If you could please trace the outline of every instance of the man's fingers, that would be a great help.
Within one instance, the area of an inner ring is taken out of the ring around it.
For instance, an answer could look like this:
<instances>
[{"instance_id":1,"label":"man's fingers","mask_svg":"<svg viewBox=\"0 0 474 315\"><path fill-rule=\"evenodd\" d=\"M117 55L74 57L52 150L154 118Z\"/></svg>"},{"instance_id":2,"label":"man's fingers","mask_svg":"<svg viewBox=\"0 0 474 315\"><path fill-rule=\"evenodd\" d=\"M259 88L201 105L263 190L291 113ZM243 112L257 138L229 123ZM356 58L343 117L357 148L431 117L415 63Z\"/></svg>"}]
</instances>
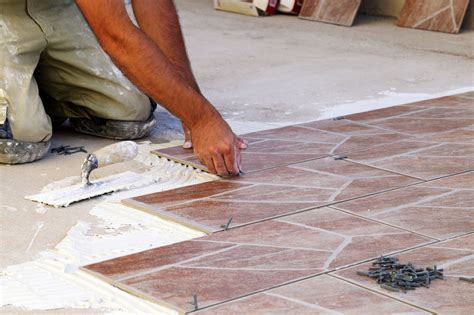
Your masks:
<instances>
[{"instance_id":1,"label":"man's fingers","mask_svg":"<svg viewBox=\"0 0 474 315\"><path fill-rule=\"evenodd\" d=\"M215 153L212 158L214 165L215 169L218 175L223 176L229 175L229 172L227 168L223 157L221 153L219 152Z\"/></svg>"},{"instance_id":2,"label":"man's fingers","mask_svg":"<svg viewBox=\"0 0 474 315\"><path fill-rule=\"evenodd\" d=\"M236 155L237 165L238 165L239 173L244 173L242 165L242 155L240 151L238 151Z\"/></svg>"},{"instance_id":3,"label":"man's fingers","mask_svg":"<svg viewBox=\"0 0 474 315\"><path fill-rule=\"evenodd\" d=\"M237 138L237 143L240 150L244 149L242 150L247 149L248 145L248 141L242 138L238 137Z\"/></svg>"},{"instance_id":4,"label":"man's fingers","mask_svg":"<svg viewBox=\"0 0 474 315\"><path fill-rule=\"evenodd\" d=\"M227 170L229 174L234 175L240 174L239 173L239 168L237 155L240 155L240 151L239 149L235 150L234 148L231 148L229 152L224 155L224 159L226 167Z\"/></svg>"},{"instance_id":5,"label":"man's fingers","mask_svg":"<svg viewBox=\"0 0 474 315\"><path fill-rule=\"evenodd\" d=\"M188 149L193 147L192 142L192 138L190 129L188 128L182 123L182 126L184 134L185 140L182 146L183 148Z\"/></svg>"},{"instance_id":6,"label":"man's fingers","mask_svg":"<svg viewBox=\"0 0 474 315\"><path fill-rule=\"evenodd\" d=\"M207 155L201 159L201 163L205 165L209 171L210 172L214 174L218 174L214 165L214 163L212 157L208 155Z\"/></svg>"},{"instance_id":7,"label":"man's fingers","mask_svg":"<svg viewBox=\"0 0 474 315\"><path fill-rule=\"evenodd\" d=\"M185 140L182 146L185 149L189 149L193 147L192 142L191 140Z\"/></svg>"}]
</instances>

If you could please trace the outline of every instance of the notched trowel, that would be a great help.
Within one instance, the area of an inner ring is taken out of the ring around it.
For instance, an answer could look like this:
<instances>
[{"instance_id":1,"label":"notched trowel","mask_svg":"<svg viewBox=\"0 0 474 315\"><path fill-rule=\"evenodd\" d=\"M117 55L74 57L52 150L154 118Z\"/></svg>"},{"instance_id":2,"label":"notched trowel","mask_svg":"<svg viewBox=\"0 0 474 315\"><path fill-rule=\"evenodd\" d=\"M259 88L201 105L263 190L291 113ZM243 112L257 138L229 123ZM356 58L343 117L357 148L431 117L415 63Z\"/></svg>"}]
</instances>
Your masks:
<instances>
[{"instance_id":1,"label":"notched trowel","mask_svg":"<svg viewBox=\"0 0 474 315\"><path fill-rule=\"evenodd\" d=\"M141 187L156 182L152 178L133 172L129 171L99 179L93 182L89 178L92 171L100 167L128 161L134 159L138 153L138 145L132 141L123 141L105 147L87 156L81 167L81 183L25 197L27 199L56 207L66 207L72 203L102 195L108 193L126 189Z\"/></svg>"}]
</instances>

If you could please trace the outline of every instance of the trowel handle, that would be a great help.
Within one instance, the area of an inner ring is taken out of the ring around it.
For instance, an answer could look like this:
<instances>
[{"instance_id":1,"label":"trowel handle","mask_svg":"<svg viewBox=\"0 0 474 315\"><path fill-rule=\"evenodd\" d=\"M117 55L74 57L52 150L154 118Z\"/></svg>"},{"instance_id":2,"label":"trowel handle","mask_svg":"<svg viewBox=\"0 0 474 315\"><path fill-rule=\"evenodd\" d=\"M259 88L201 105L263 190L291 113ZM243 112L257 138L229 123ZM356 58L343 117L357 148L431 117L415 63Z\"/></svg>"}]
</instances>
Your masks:
<instances>
[{"instance_id":1,"label":"trowel handle","mask_svg":"<svg viewBox=\"0 0 474 315\"><path fill-rule=\"evenodd\" d=\"M102 148L93 153L97 157L98 163L98 167L101 167L109 165L128 161L133 159L137 156L138 152L138 146L135 142L131 141L122 141Z\"/></svg>"}]
</instances>

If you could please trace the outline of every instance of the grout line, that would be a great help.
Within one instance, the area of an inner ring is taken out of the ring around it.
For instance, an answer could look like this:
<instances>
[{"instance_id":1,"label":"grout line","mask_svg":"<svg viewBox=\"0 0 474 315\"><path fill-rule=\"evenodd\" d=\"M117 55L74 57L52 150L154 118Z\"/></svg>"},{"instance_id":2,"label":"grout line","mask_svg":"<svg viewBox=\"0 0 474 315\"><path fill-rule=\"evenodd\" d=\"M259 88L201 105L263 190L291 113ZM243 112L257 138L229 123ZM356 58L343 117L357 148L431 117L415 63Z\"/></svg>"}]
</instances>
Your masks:
<instances>
[{"instance_id":1,"label":"grout line","mask_svg":"<svg viewBox=\"0 0 474 315\"><path fill-rule=\"evenodd\" d=\"M425 235L421 233L410 230L406 228L385 222L381 221L368 217L363 216L349 211L337 208L335 208L332 206L328 206L328 208L341 212L348 214L376 223L381 224L394 228L408 232L411 234L414 234L422 237L431 239L437 241L443 241L440 239L438 239L431 236Z\"/></svg>"},{"instance_id":2,"label":"grout line","mask_svg":"<svg viewBox=\"0 0 474 315\"><path fill-rule=\"evenodd\" d=\"M203 310L204 309L224 304L251 296L281 287L287 285L297 282L301 281L318 276L323 275L328 273L326 272L322 272L315 274L308 276L307 276L293 280L280 284L266 288L261 289L242 295L238 297L232 298L208 305L199 309L199 311ZM188 313L192 313L195 311L192 311Z\"/></svg>"},{"instance_id":3,"label":"grout line","mask_svg":"<svg viewBox=\"0 0 474 315\"><path fill-rule=\"evenodd\" d=\"M282 299L290 302L294 304L298 304L306 307L311 309L318 310L318 311L328 315L341 315L342 313L333 310L328 308L323 307L317 304L310 303L299 299L275 293L267 292L262 293L271 296L278 299Z\"/></svg>"},{"instance_id":4,"label":"grout line","mask_svg":"<svg viewBox=\"0 0 474 315\"><path fill-rule=\"evenodd\" d=\"M458 95L455 97L457 97L465 99L474 100L474 97L467 96L463 95Z\"/></svg>"},{"instance_id":5,"label":"grout line","mask_svg":"<svg viewBox=\"0 0 474 315\"><path fill-rule=\"evenodd\" d=\"M243 242L239 242L238 244L239 246L260 247L276 248L281 249L295 250L308 251L320 252L324 252L328 253L333 251L329 249L321 249L306 247L293 247L281 246L265 244L247 243ZM202 239L192 239L189 241L198 242L206 242L210 243L227 244L236 244L238 243L228 241L206 240Z\"/></svg>"},{"instance_id":6,"label":"grout line","mask_svg":"<svg viewBox=\"0 0 474 315\"><path fill-rule=\"evenodd\" d=\"M445 192L438 192L434 194L431 194L415 201L393 207L388 208L373 214L374 215L370 217L375 219L382 215L389 214L396 211L401 210L412 207L421 207L425 203L434 201L438 199L447 197L459 192L454 189L448 190L450 189L444 189ZM424 207L433 207L429 205ZM424 189L432 190L428 188Z\"/></svg>"},{"instance_id":7,"label":"grout line","mask_svg":"<svg viewBox=\"0 0 474 315\"><path fill-rule=\"evenodd\" d=\"M418 180L424 181L428 181L427 180L420 177L418 177L411 175L406 174L401 172L397 172L393 170L387 169L379 166L371 165L370 164L359 161L353 160L348 157L346 160L355 164L356 164L364 166L369 167L387 172L411 178Z\"/></svg>"},{"instance_id":8,"label":"grout line","mask_svg":"<svg viewBox=\"0 0 474 315\"><path fill-rule=\"evenodd\" d=\"M474 172L474 170L470 169L469 170L461 171L460 172L446 175L443 175L435 178L424 180L424 184L439 180L449 178L447 177L452 177L468 173L473 172ZM440 188L438 187L432 187L434 188ZM432 186L425 186L427 187L431 187ZM447 189L446 187L445 189ZM460 190L462 190L461 188ZM469 190L468 188L467 190Z\"/></svg>"},{"instance_id":9,"label":"grout line","mask_svg":"<svg viewBox=\"0 0 474 315\"><path fill-rule=\"evenodd\" d=\"M354 121L349 118L345 119L351 122L358 123L367 127L373 128L385 131L386 132L390 132L390 133L403 135L408 137L408 139L412 138L416 138L416 136L414 135L395 130L388 129L375 125L371 125L371 123L377 123L382 122L385 120L393 119L395 118L399 118L400 115L396 115L398 116L393 116L385 118L373 120L373 121L366 122L362 122ZM429 108L425 108L423 111L428 109ZM417 111L415 112L419 112L421 111Z\"/></svg>"},{"instance_id":10,"label":"grout line","mask_svg":"<svg viewBox=\"0 0 474 315\"><path fill-rule=\"evenodd\" d=\"M246 223L242 224L229 228L229 230L238 228L246 226L253 224L269 221L275 219L281 218L310 211L315 210L322 208L331 206L337 204L371 196L375 195L380 194L394 190L412 186L423 183L425 182L419 182L397 187L392 188L381 191L355 197L341 200L335 202L331 202L325 203L318 205L309 207L279 215L272 216L267 218ZM219 230L214 233L224 232L223 230Z\"/></svg>"},{"instance_id":11,"label":"grout line","mask_svg":"<svg viewBox=\"0 0 474 315\"><path fill-rule=\"evenodd\" d=\"M253 184L254 183L247 185L248 184L241 185L241 187L230 188L230 189L225 191L208 196L197 198L190 199L173 204L167 205L162 207L156 206L154 207L159 208L165 210L171 208L185 205L198 201L203 201L212 200L212 198L221 196L227 194L227 193L236 192L250 188L254 188L254 187L259 185L257 184ZM219 181L224 181L227 183L236 183L241 184L239 183L234 181L216 180ZM149 203L143 202L141 203L149 204ZM150 205L154 205L152 204L150 202Z\"/></svg>"},{"instance_id":12,"label":"grout line","mask_svg":"<svg viewBox=\"0 0 474 315\"><path fill-rule=\"evenodd\" d=\"M144 276L149 274L176 267L180 267L182 264L195 261L210 256L217 255L224 252L235 249L241 245L237 243L233 244L221 249L210 252L205 253L198 256L193 256L193 257L170 264L163 265L159 267L149 269L145 271L136 273L132 275L126 276L121 277L117 278L117 281L126 281L135 278ZM182 266L185 267L187 266Z\"/></svg>"},{"instance_id":13,"label":"grout line","mask_svg":"<svg viewBox=\"0 0 474 315\"><path fill-rule=\"evenodd\" d=\"M468 232L461 235L457 235L449 237L446 238L441 241L441 243L447 242L448 241L455 240L459 238L467 236L474 235L474 231L470 231L472 232Z\"/></svg>"},{"instance_id":14,"label":"grout line","mask_svg":"<svg viewBox=\"0 0 474 315\"><path fill-rule=\"evenodd\" d=\"M372 163L383 162L392 159L402 157L413 156L417 156L417 152L418 153L428 150L431 150L442 146L446 144L442 142L428 142L428 146L418 148L410 149L410 151L402 152L404 153L394 154L389 156L385 156L381 158L379 158L368 160L364 160L364 163ZM412 141L414 142L425 143L427 142L419 141ZM410 142L408 141L403 140L399 142L401 142L405 141L406 142Z\"/></svg>"},{"instance_id":15,"label":"grout line","mask_svg":"<svg viewBox=\"0 0 474 315\"><path fill-rule=\"evenodd\" d=\"M390 299L404 304L409 305L418 309L428 312L432 314L436 314L438 313L433 310L431 310L402 299L393 296L388 293L386 293L376 290L364 285L359 283L342 277L331 273L330 273L326 275L333 278L334 278L349 284L360 288L371 292L375 294L383 296Z\"/></svg>"}]
</instances>

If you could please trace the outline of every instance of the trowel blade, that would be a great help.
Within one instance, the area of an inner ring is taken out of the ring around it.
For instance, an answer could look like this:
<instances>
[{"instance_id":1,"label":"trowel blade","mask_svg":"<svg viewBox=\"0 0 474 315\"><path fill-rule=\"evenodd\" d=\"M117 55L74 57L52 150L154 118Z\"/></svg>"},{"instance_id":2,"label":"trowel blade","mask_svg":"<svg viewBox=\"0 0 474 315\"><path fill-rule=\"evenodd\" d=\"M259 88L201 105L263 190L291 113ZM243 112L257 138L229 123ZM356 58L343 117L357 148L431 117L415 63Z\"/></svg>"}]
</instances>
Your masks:
<instances>
[{"instance_id":1,"label":"trowel blade","mask_svg":"<svg viewBox=\"0 0 474 315\"><path fill-rule=\"evenodd\" d=\"M88 186L84 186L81 184L77 184L50 191L28 196L24 198L56 207L66 207L72 203L117 191L127 189L141 187L156 182L153 178L133 172L125 172L122 173L102 178L94 182Z\"/></svg>"}]
</instances>

